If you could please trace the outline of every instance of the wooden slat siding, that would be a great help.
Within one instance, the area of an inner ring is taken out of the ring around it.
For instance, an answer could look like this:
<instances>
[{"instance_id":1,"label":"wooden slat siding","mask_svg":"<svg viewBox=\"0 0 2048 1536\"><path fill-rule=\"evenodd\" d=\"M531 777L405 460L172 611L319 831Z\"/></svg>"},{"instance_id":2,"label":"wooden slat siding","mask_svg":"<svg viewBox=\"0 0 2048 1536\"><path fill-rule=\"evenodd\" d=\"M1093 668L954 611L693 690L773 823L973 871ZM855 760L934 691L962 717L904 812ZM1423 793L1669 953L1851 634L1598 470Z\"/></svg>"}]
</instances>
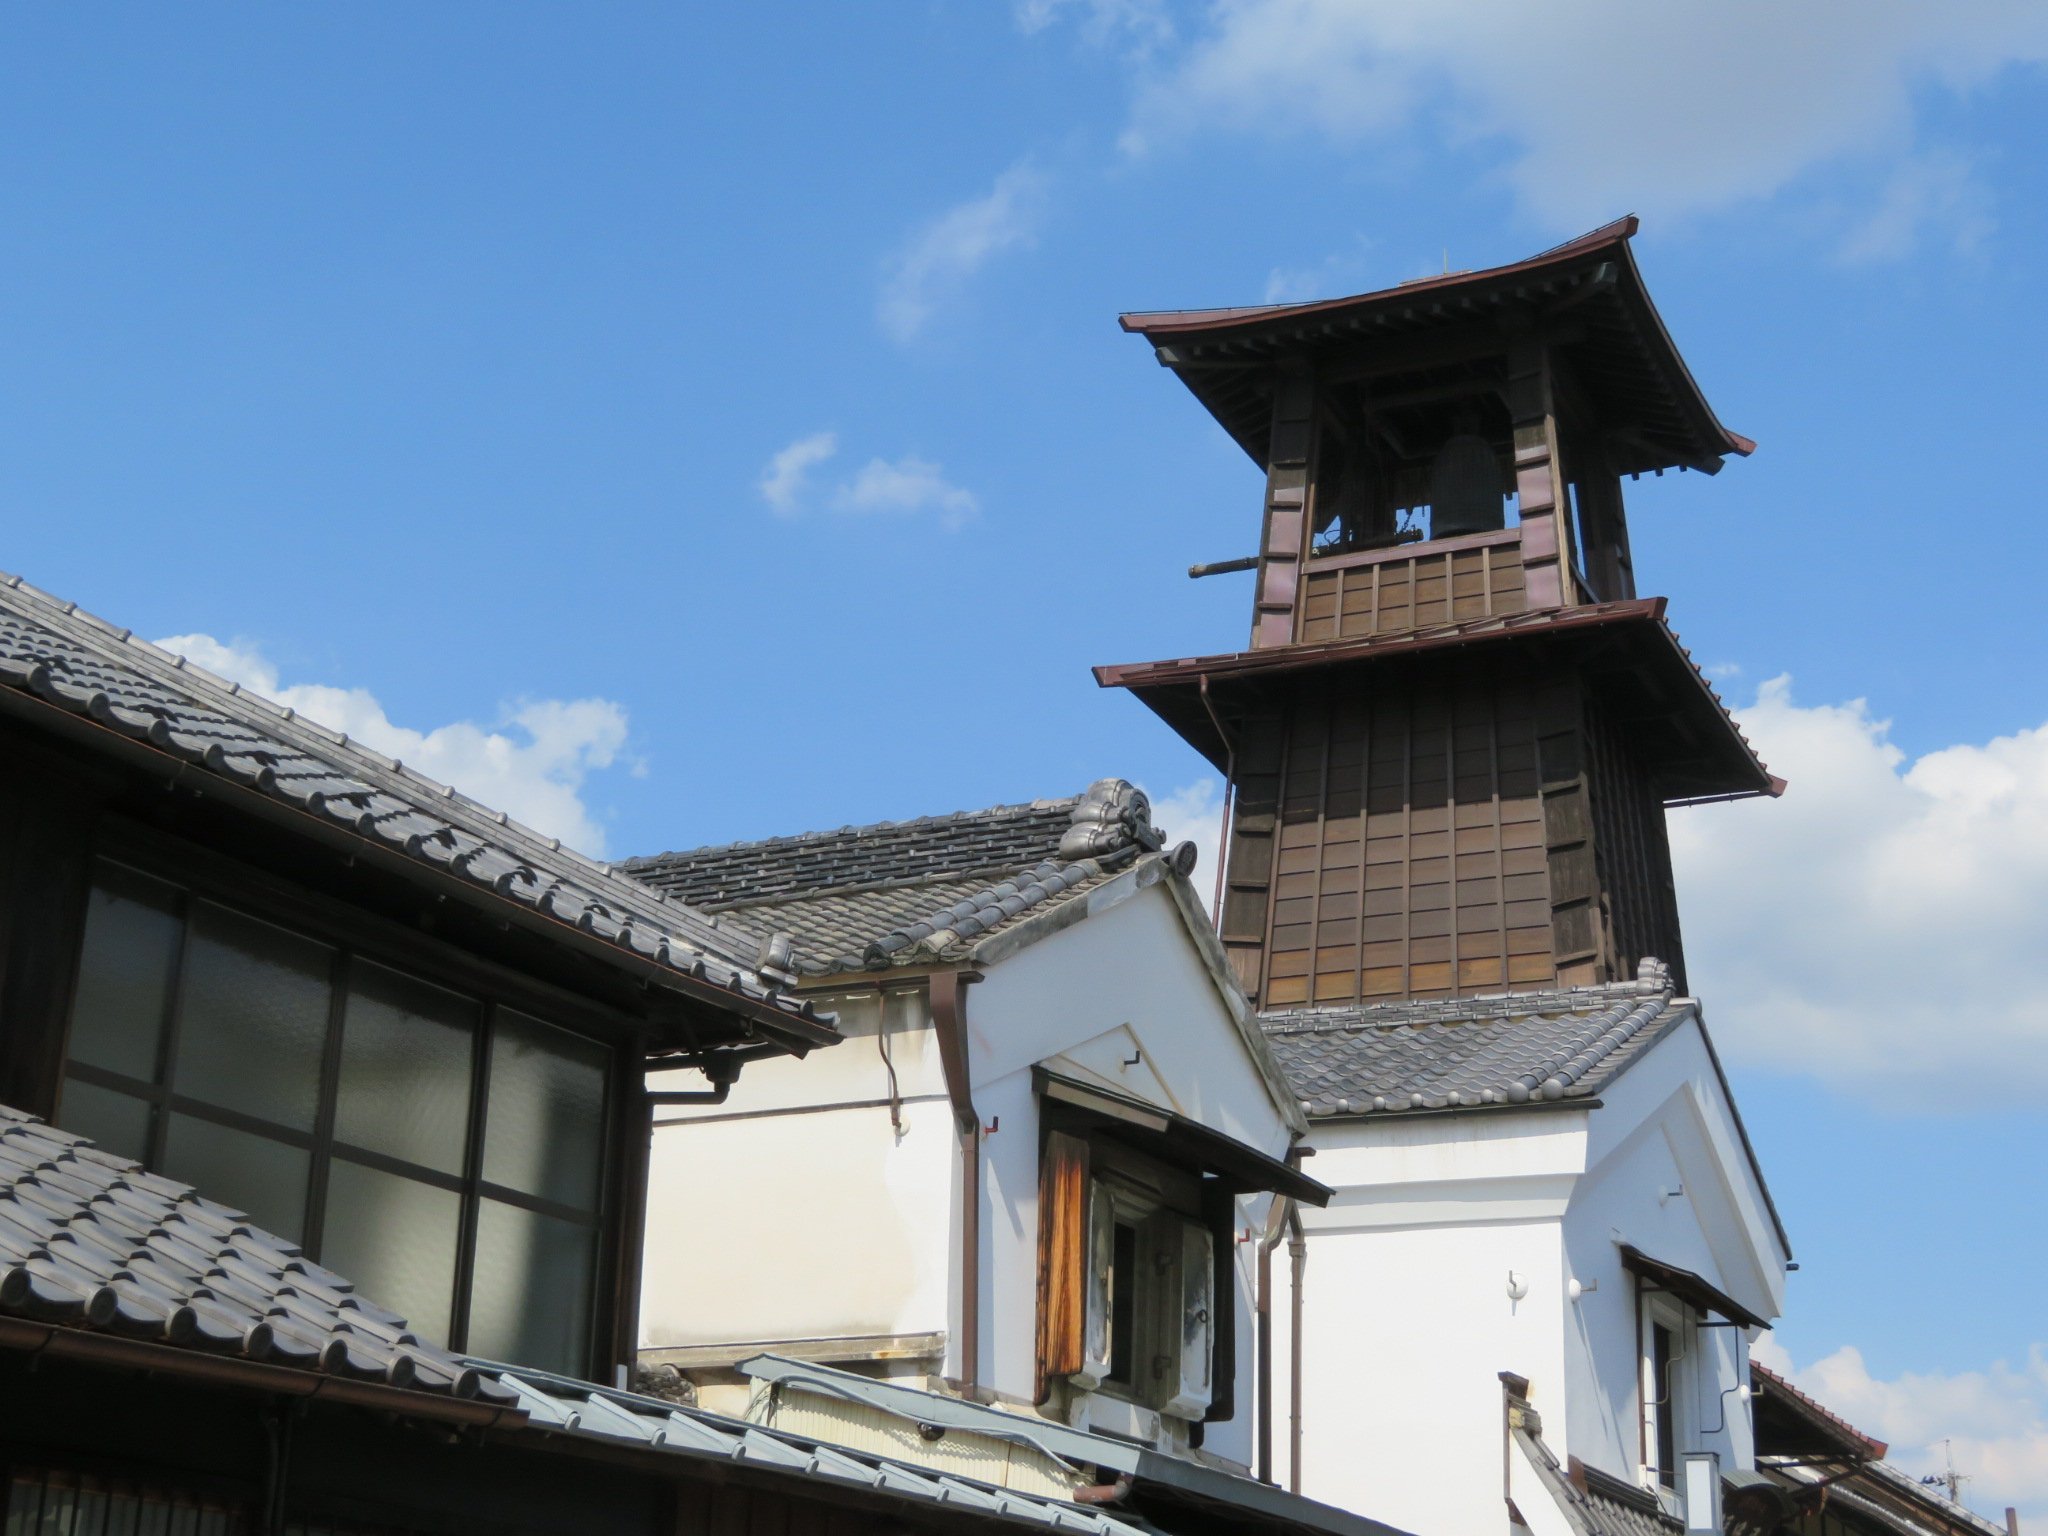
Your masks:
<instances>
[{"instance_id":1,"label":"wooden slat siding","mask_svg":"<svg viewBox=\"0 0 2048 1536\"><path fill-rule=\"evenodd\" d=\"M1277 832L1264 846L1273 861L1250 872L1268 880L1263 962L1247 956L1240 969L1263 971L1262 1005L1445 996L1554 984L1552 861L1574 876L1573 847L1552 841L1549 819L1584 811L1583 774L1564 773L1577 742L1576 690L1450 664L1362 694L1305 692L1267 727ZM1548 797L1539 764L1538 735L1548 739L1558 795ZM1258 888L1234 867L1228 884L1241 899ZM1576 847L1590 868L1590 839L1582 833ZM1551 799L1572 796L1572 806L1552 811ZM1233 861L1253 845L1233 841Z\"/></svg>"},{"instance_id":2,"label":"wooden slat siding","mask_svg":"<svg viewBox=\"0 0 2048 1536\"><path fill-rule=\"evenodd\" d=\"M1558 985L1588 984L1601 979L1598 913L1599 886L1593 847L1582 712L1577 691L1561 684L1546 690L1539 711L1538 759L1542 794L1544 844L1548 866L1553 962Z\"/></svg>"},{"instance_id":3,"label":"wooden slat siding","mask_svg":"<svg viewBox=\"0 0 2048 1536\"><path fill-rule=\"evenodd\" d=\"M1262 998L1271 888L1277 859L1277 830L1285 718L1278 712L1246 721L1241 730L1235 763L1237 779L1220 935L1244 989L1254 1000Z\"/></svg>"},{"instance_id":4,"label":"wooden slat siding","mask_svg":"<svg viewBox=\"0 0 2048 1536\"><path fill-rule=\"evenodd\" d=\"M1044 1139L1040 1168L1035 1402L1042 1404L1049 1400L1052 1382L1082 1369L1086 1305L1087 1215L1089 1152L1085 1139L1065 1132L1049 1130Z\"/></svg>"},{"instance_id":5,"label":"wooden slat siding","mask_svg":"<svg viewBox=\"0 0 2048 1536\"><path fill-rule=\"evenodd\" d=\"M1519 548L1514 541L1470 545L1461 539L1454 548L1439 550L1423 544L1413 553L1381 554L1367 561L1339 556L1309 562L1302 581L1299 632L1304 643L1407 632L1419 628L1526 611L1525 584Z\"/></svg>"},{"instance_id":6,"label":"wooden slat siding","mask_svg":"<svg viewBox=\"0 0 2048 1536\"><path fill-rule=\"evenodd\" d=\"M1556 424L1548 348L1538 340L1517 342L1510 350L1508 401L1513 424L1516 480L1528 605L1532 610L1559 607L1569 600L1570 537L1565 524Z\"/></svg>"},{"instance_id":7,"label":"wooden slat siding","mask_svg":"<svg viewBox=\"0 0 2048 1536\"><path fill-rule=\"evenodd\" d=\"M1317 413L1314 380L1298 363L1276 370L1264 523L1256 581L1251 646L1255 648L1288 643L1298 638L1300 581L1312 520L1309 466L1313 451Z\"/></svg>"},{"instance_id":8,"label":"wooden slat siding","mask_svg":"<svg viewBox=\"0 0 2048 1536\"><path fill-rule=\"evenodd\" d=\"M1663 805L1651 786L1653 780L1636 759L1624 733L1596 707L1588 707L1588 765L1597 867L1609 929L1612 979L1632 978L1639 960L1647 955L1668 961L1683 986L1682 942Z\"/></svg>"}]
</instances>

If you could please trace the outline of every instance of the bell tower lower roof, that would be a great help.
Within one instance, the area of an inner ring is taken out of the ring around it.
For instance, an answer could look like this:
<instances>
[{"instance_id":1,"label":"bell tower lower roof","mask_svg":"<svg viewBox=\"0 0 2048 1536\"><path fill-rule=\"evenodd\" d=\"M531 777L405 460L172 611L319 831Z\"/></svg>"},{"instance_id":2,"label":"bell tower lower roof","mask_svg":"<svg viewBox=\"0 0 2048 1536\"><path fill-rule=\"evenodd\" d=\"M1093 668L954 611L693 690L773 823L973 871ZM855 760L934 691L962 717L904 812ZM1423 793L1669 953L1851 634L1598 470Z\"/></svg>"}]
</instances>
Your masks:
<instances>
[{"instance_id":1,"label":"bell tower lower roof","mask_svg":"<svg viewBox=\"0 0 2048 1536\"><path fill-rule=\"evenodd\" d=\"M1780 795L1786 783L1771 774L1665 619L1665 599L1656 597L1479 618L1388 635L1093 668L1099 686L1127 688L1222 772L1228 772L1232 748L1225 721L1295 686L1370 687L1375 673L1456 655L1467 665L1540 658L1544 670L1569 669L1608 699L1657 781L1656 789L1665 803Z\"/></svg>"}]
</instances>

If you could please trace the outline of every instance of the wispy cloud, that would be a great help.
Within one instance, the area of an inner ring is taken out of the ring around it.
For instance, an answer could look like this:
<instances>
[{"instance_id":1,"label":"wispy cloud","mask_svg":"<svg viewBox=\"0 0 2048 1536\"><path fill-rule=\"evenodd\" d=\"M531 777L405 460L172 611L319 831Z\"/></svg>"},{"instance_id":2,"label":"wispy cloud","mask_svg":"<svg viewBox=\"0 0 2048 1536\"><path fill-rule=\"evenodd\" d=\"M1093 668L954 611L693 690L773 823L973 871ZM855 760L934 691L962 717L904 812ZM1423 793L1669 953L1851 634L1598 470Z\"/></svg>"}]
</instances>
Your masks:
<instances>
[{"instance_id":1,"label":"wispy cloud","mask_svg":"<svg viewBox=\"0 0 2048 1536\"><path fill-rule=\"evenodd\" d=\"M812 468L836 455L839 440L835 432L823 431L796 440L772 456L758 483L761 497L777 515L789 517L799 512L805 500Z\"/></svg>"},{"instance_id":2,"label":"wispy cloud","mask_svg":"<svg viewBox=\"0 0 2048 1536\"><path fill-rule=\"evenodd\" d=\"M1016 0L1013 10L1019 29L1028 35L1042 32L1057 22L1070 17L1078 18L1081 35L1092 46L1124 45L1138 58L1171 41L1176 32L1166 0Z\"/></svg>"},{"instance_id":3,"label":"wispy cloud","mask_svg":"<svg viewBox=\"0 0 2048 1536\"><path fill-rule=\"evenodd\" d=\"M1980 197L1954 160L1925 156L1915 139L1928 88L1964 91L2007 68L2048 63L2048 7L1974 0L1933 7L1906 0L1815 0L1791 8L1770 0L1641 4L1639 0L1558 0L1542 6L1501 6L1497 0L1217 0L1198 34L1138 74L1123 145L1136 154L1217 132L1267 136L1313 134L1348 147L1371 141L1453 143L1494 160L1528 212L1558 230L1583 229L1628 209L1659 216L1694 213L1780 193L1820 166L1837 166L1860 187L1865 210L1840 214L1847 244L1865 260L1896 252L1941 222L1943 208L1981 225ZM1529 90L1532 79L1597 78L1599 90Z\"/></svg>"},{"instance_id":4,"label":"wispy cloud","mask_svg":"<svg viewBox=\"0 0 2048 1536\"><path fill-rule=\"evenodd\" d=\"M1194 880L1205 906L1211 906L1216 870L1221 857L1223 799L1221 781L1208 777L1159 796L1152 796L1152 820L1172 845L1191 840L1199 851Z\"/></svg>"},{"instance_id":5,"label":"wispy cloud","mask_svg":"<svg viewBox=\"0 0 2048 1536\"><path fill-rule=\"evenodd\" d=\"M908 343L921 336L942 309L960 297L970 279L998 254L1033 242L1043 212L1050 178L1027 162L1020 162L999 175L988 193L959 204L922 226L886 264L876 317L884 332L898 343Z\"/></svg>"},{"instance_id":6,"label":"wispy cloud","mask_svg":"<svg viewBox=\"0 0 2048 1536\"><path fill-rule=\"evenodd\" d=\"M830 502L834 509L845 513L899 515L933 513L942 528L954 531L979 515L978 497L946 479L939 465L908 454L895 460L872 459L854 476L836 489Z\"/></svg>"},{"instance_id":7,"label":"wispy cloud","mask_svg":"<svg viewBox=\"0 0 2048 1536\"><path fill-rule=\"evenodd\" d=\"M1292 303L1338 296L1361 290L1366 284L1371 241L1360 235L1351 249L1338 252L1306 265L1274 268L1268 273L1262 303Z\"/></svg>"},{"instance_id":8,"label":"wispy cloud","mask_svg":"<svg viewBox=\"0 0 2048 1536\"><path fill-rule=\"evenodd\" d=\"M1928 242L1963 254L1975 249L1995 229L1991 195L1970 158L1954 150L1937 150L1909 157L1900 163L1886 181L1873 208L1851 227L1841 243L1840 256L1849 263L1859 263L1899 259Z\"/></svg>"},{"instance_id":9,"label":"wispy cloud","mask_svg":"<svg viewBox=\"0 0 2048 1536\"><path fill-rule=\"evenodd\" d=\"M628 716L622 704L601 698L520 700L506 707L493 727L462 721L420 729L396 724L369 690L318 684L284 684L276 666L253 644L194 633L157 641L159 645L413 768L587 854L603 856L606 837L584 795L590 775L622 762L628 737Z\"/></svg>"},{"instance_id":10,"label":"wispy cloud","mask_svg":"<svg viewBox=\"0 0 2048 1536\"><path fill-rule=\"evenodd\" d=\"M941 528L953 532L979 516L980 504L974 493L948 479L940 464L910 453L891 459L876 456L821 495L813 494L811 471L835 457L839 447L837 434L827 431L797 439L771 457L757 484L763 500L779 517L794 518L821 507L835 514L851 516L932 516Z\"/></svg>"}]
</instances>

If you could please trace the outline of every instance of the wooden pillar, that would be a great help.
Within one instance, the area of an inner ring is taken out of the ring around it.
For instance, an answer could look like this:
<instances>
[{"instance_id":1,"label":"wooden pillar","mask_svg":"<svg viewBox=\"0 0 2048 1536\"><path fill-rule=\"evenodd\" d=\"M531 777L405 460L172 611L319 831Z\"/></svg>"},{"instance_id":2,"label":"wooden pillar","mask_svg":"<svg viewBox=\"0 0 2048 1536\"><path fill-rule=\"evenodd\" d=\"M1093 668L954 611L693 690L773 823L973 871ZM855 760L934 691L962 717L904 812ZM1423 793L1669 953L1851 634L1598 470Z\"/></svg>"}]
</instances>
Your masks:
<instances>
[{"instance_id":1,"label":"wooden pillar","mask_svg":"<svg viewBox=\"0 0 2048 1536\"><path fill-rule=\"evenodd\" d=\"M1574 454L1574 463L1580 472L1577 482L1587 576L1601 601L1625 600L1636 596L1621 484L1604 447L1597 444Z\"/></svg>"},{"instance_id":2,"label":"wooden pillar","mask_svg":"<svg viewBox=\"0 0 2048 1536\"><path fill-rule=\"evenodd\" d=\"M1256 585L1251 647L1258 648L1288 644L1298 637L1297 607L1310 530L1309 469L1316 431L1316 393L1313 378L1303 363L1283 363L1275 377L1264 521Z\"/></svg>"},{"instance_id":3,"label":"wooden pillar","mask_svg":"<svg viewBox=\"0 0 2048 1536\"><path fill-rule=\"evenodd\" d=\"M1534 610L1561 607L1574 600L1571 553L1548 347L1541 340L1516 341L1509 353L1509 408L1513 420L1515 468L1528 608Z\"/></svg>"}]
</instances>

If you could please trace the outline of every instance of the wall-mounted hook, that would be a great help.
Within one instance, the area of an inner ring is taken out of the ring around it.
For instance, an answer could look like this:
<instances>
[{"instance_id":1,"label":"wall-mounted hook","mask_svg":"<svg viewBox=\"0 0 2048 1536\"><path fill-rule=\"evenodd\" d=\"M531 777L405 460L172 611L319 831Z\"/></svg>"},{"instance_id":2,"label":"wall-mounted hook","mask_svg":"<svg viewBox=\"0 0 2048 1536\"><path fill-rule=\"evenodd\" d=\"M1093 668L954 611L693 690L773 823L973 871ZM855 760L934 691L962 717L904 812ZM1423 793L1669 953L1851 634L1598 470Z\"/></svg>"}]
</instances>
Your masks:
<instances>
[{"instance_id":1,"label":"wall-mounted hook","mask_svg":"<svg viewBox=\"0 0 2048 1536\"><path fill-rule=\"evenodd\" d=\"M991 1117L989 1121L983 1128L983 1136L994 1135L999 1129L1000 1115Z\"/></svg>"},{"instance_id":2,"label":"wall-mounted hook","mask_svg":"<svg viewBox=\"0 0 2048 1536\"><path fill-rule=\"evenodd\" d=\"M1142 1051L1134 1051L1133 1055L1129 1058L1124 1060L1122 1064L1127 1067L1139 1064L1142 1060Z\"/></svg>"}]
</instances>

